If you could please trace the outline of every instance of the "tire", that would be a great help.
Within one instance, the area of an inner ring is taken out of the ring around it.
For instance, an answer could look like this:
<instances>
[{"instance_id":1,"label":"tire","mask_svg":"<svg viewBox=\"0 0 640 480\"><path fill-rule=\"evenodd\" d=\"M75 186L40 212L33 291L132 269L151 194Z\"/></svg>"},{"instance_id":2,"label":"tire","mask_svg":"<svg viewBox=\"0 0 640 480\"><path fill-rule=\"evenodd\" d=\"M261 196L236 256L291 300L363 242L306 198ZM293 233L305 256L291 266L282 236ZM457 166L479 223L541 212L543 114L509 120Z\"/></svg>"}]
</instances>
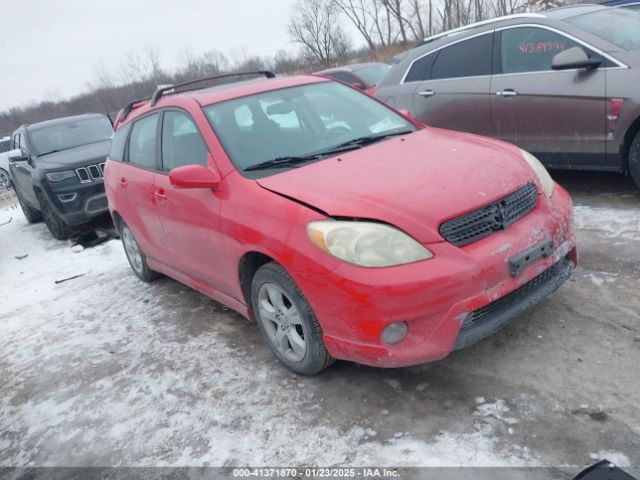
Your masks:
<instances>
[{"instance_id":1,"label":"tire","mask_svg":"<svg viewBox=\"0 0 640 480\"><path fill-rule=\"evenodd\" d=\"M71 234L72 230L57 214L46 196L40 192L36 192L36 195L40 204L42 217L48 229L53 237L58 240L66 240Z\"/></svg>"},{"instance_id":2,"label":"tire","mask_svg":"<svg viewBox=\"0 0 640 480\"><path fill-rule=\"evenodd\" d=\"M26 204L26 202L22 199L20 194L16 188L16 196L23 212L28 222L28 223L32 224L40 222L42 220L42 216L40 211Z\"/></svg>"},{"instance_id":3,"label":"tire","mask_svg":"<svg viewBox=\"0 0 640 480\"><path fill-rule=\"evenodd\" d=\"M274 262L270 262L259 268L253 277L251 291L251 299L252 307L260 332L274 354L289 370L302 375L313 375L323 370L333 363L334 359L330 356L323 342L321 327L309 304L296 284L281 266Z\"/></svg>"},{"instance_id":4,"label":"tire","mask_svg":"<svg viewBox=\"0 0 640 480\"><path fill-rule=\"evenodd\" d=\"M0 169L0 188L10 188L11 186L11 181L9 175L7 171L1 168Z\"/></svg>"},{"instance_id":5,"label":"tire","mask_svg":"<svg viewBox=\"0 0 640 480\"><path fill-rule=\"evenodd\" d=\"M149 268L146 257L139 245L133 234L125 222L121 221L119 226L119 230L126 256L133 271L143 282L151 282L159 277L159 273Z\"/></svg>"},{"instance_id":6,"label":"tire","mask_svg":"<svg viewBox=\"0 0 640 480\"><path fill-rule=\"evenodd\" d=\"M628 166L629 172L636 186L640 189L640 132L638 132L635 137L630 147L628 158Z\"/></svg>"}]
</instances>

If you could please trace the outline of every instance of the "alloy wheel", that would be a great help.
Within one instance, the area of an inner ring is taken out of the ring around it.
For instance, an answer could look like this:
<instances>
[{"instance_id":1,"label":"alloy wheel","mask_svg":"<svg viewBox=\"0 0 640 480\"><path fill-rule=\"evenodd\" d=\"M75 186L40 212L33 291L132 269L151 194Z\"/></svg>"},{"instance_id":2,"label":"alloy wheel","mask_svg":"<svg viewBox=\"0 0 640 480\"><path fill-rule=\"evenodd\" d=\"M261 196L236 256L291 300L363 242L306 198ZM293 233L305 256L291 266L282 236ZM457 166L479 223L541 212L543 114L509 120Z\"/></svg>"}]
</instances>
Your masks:
<instances>
[{"instance_id":1,"label":"alloy wheel","mask_svg":"<svg viewBox=\"0 0 640 480\"><path fill-rule=\"evenodd\" d=\"M128 227L125 226L122 231L122 239L125 251L133 269L139 274L142 274L143 268L142 257L141 252L139 246L136 241Z\"/></svg>"},{"instance_id":2,"label":"alloy wheel","mask_svg":"<svg viewBox=\"0 0 640 480\"><path fill-rule=\"evenodd\" d=\"M307 346L301 317L297 308L286 293L277 285L273 283L264 283L258 291L258 298L259 318L269 339L281 355L293 362L299 362L305 357Z\"/></svg>"}]
</instances>

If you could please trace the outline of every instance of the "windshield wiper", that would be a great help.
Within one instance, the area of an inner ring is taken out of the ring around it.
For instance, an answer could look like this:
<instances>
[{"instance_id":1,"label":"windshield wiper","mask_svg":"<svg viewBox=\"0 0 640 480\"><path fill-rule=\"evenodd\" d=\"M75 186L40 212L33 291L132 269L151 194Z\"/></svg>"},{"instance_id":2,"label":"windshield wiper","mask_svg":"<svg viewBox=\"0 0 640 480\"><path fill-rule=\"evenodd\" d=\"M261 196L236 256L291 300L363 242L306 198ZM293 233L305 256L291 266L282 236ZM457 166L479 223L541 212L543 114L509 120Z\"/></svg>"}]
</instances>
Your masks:
<instances>
[{"instance_id":1,"label":"windshield wiper","mask_svg":"<svg viewBox=\"0 0 640 480\"><path fill-rule=\"evenodd\" d=\"M335 153L336 151L340 151L349 147L359 148L382 140L386 138L413 133L413 130L404 130L377 135L370 135L356 138L340 144L334 146L324 152L325 153Z\"/></svg>"},{"instance_id":2,"label":"windshield wiper","mask_svg":"<svg viewBox=\"0 0 640 480\"><path fill-rule=\"evenodd\" d=\"M305 162L314 160L320 157L320 154L313 154L305 156L284 156L261 162L247 167L242 170L247 171L259 170L269 168L275 168L296 167Z\"/></svg>"},{"instance_id":3,"label":"windshield wiper","mask_svg":"<svg viewBox=\"0 0 640 480\"><path fill-rule=\"evenodd\" d=\"M389 137L407 134L413 132L413 130L403 130L379 135L365 136L354 139L331 147L327 149L304 156L287 156L279 157L249 166L242 170L249 171L271 168L277 168L296 167L303 163L321 158L329 155L357 149L369 144L377 142Z\"/></svg>"}]
</instances>

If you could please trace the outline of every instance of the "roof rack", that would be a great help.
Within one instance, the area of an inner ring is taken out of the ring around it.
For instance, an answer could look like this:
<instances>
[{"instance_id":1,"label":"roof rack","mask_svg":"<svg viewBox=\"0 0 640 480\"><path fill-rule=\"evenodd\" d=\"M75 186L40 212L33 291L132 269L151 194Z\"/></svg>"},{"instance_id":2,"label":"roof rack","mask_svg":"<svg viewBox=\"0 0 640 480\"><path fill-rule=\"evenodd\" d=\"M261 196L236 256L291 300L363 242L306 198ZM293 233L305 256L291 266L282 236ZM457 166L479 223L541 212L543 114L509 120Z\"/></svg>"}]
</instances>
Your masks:
<instances>
[{"instance_id":1,"label":"roof rack","mask_svg":"<svg viewBox=\"0 0 640 480\"><path fill-rule=\"evenodd\" d=\"M477 22L471 24L456 28L425 38L416 46L420 46L438 39L459 33L471 29L481 26L490 24L506 20L520 18L545 18L545 15L537 13L522 13L520 14L513 14L494 18Z\"/></svg>"},{"instance_id":2,"label":"roof rack","mask_svg":"<svg viewBox=\"0 0 640 480\"><path fill-rule=\"evenodd\" d=\"M129 114L133 109L133 107L137 104L142 103L148 101L152 97L144 97L146 98L141 98L133 100L127 103L122 109L120 114L120 118L116 117L116 118L119 122L124 121Z\"/></svg>"},{"instance_id":3,"label":"roof rack","mask_svg":"<svg viewBox=\"0 0 640 480\"><path fill-rule=\"evenodd\" d=\"M273 72L266 70L261 70L257 71L252 71L231 73L202 78L177 84L169 85L158 88L153 94L150 99L150 105L152 106L166 93L174 90L177 88L193 85L206 81L237 76L252 75L262 75L268 78L275 78L276 76ZM183 90L184 91L194 90L199 88Z\"/></svg>"}]
</instances>

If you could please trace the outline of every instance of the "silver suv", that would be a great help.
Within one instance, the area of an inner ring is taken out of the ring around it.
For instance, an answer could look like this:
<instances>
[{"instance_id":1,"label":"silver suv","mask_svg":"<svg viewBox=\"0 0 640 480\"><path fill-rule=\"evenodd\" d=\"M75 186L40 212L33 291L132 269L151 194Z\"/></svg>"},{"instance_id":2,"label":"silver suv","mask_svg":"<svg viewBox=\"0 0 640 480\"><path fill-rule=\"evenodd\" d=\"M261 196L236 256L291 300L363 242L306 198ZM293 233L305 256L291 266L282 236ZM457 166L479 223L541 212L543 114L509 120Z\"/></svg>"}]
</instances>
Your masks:
<instances>
[{"instance_id":1,"label":"silver suv","mask_svg":"<svg viewBox=\"0 0 640 480\"><path fill-rule=\"evenodd\" d=\"M495 137L515 144L533 153L551 168L579 169L628 172L640 188L640 17L638 3L615 8L592 5L580 5L549 10L542 13L514 15L483 22L428 38L417 47L408 51L382 80L375 95L397 108L409 110L417 120L432 126L464 131Z\"/></svg>"}]
</instances>

